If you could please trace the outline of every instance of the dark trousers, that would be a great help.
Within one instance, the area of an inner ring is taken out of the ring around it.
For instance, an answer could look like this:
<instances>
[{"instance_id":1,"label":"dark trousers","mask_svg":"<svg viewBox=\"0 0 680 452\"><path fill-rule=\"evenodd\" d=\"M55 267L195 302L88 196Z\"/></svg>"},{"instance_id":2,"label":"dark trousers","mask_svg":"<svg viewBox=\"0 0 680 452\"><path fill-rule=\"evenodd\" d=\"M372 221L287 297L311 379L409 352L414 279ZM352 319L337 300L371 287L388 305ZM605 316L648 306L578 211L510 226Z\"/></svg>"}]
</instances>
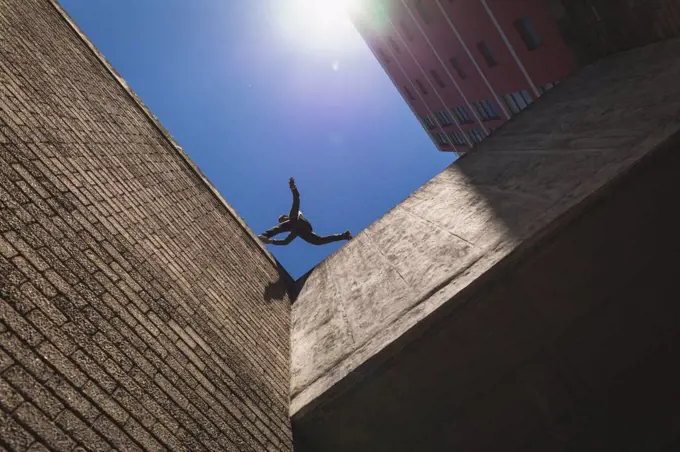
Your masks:
<instances>
[{"instance_id":1,"label":"dark trousers","mask_svg":"<svg viewBox=\"0 0 680 452\"><path fill-rule=\"evenodd\" d=\"M341 234L336 234L325 236L320 236L311 231L307 232L301 233L299 235L302 239L311 244L316 245L323 245L337 241L346 240L345 235Z\"/></svg>"},{"instance_id":2,"label":"dark trousers","mask_svg":"<svg viewBox=\"0 0 680 452\"><path fill-rule=\"evenodd\" d=\"M298 220L294 221L288 220L263 233L263 237L270 238L284 232L291 232L286 238L281 240L269 240L272 245L286 245L298 236L307 242L314 245L322 245L347 239L343 234L336 234L325 236L320 236L314 233L311 224L307 221Z\"/></svg>"}]
</instances>

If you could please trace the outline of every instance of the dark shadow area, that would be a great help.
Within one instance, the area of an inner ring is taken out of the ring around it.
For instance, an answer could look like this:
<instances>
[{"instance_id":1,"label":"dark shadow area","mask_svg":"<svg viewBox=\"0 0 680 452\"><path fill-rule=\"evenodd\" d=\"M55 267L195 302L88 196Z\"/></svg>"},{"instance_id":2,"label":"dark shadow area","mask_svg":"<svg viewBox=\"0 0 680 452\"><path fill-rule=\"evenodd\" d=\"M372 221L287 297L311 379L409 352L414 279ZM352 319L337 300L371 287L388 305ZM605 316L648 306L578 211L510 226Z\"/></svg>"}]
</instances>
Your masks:
<instances>
[{"instance_id":1,"label":"dark shadow area","mask_svg":"<svg viewBox=\"0 0 680 452\"><path fill-rule=\"evenodd\" d=\"M287 296L291 301L293 303L299 292L296 288L296 282L279 262L276 260L276 265L279 276L277 280L269 283L265 286L264 297L265 301L270 302L276 300L281 300Z\"/></svg>"},{"instance_id":2,"label":"dark shadow area","mask_svg":"<svg viewBox=\"0 0 680 452\"><path fill-rule=\"evenodd\" d=\"M430 325L441 313L467 302L471 290L490 291L501 268L500 262L530 258L543 246L546 233L568 234L567 220L587 209L612 184L628 177L632 167L680 128L680 58L680 40L671 40L606 58L569 77L494 134L385 215L324 264L323 272L314 272L297 285L303 288L294 312L295 333L292 348L292 409L297 420L319 415L356 386L371 385L383 372L407 359L401 350L420 335L434 334L418 325ZM614 244L600 256L585 251L572 258L573 272L592 284L587 290L614 290L615 280L597 282L597 277L583 274L594 260L608 266L619 262ZM560 280L558 272L551 276L554 286L570 280L564 304L578 303L582 297L571 274ZM496 334L495 321L480 314L462 327ZM389 393L419 396L420 390L385 388L380 403L388 406ZM637 230L629 229L630 236L620 235L619 240L641 248L644 242ZM492 368L506 356L501 352L493 356L476 353L466 359L483 359ZM423 363L402 369L405 380L413 379L431 364ZM508 307L522 302L523 293L504 294ZM304 431L313 432L324 423L310 420ZM623 228L615 221L602 221L597 227ZM523 277L538 284L544 280L539 273ZM452 378L468 364L443 372ZM348 422L363 435L372 435L356 422ZM376 419L378 410L363 409L356 409ZM592 236L609 239L607 231L593 231ZM427 413L427 409L420 405L413 417ZM347 443L340 450L360 450ZM347 441L356 435L342 431ZM385 430L401 430L400 423ZM475 339L464 344L471 350ZM558 269L560 256L552 264ZM408 450L418 450L414 442Z\"/></svg>"},{"instance_id":3,"label":"dark shadow area","mask_svg":"<svg viewBox=\"0 0 680 452\"><path fill-rule=\"evenodd\" d=\"M564 39L572 49L581 64L588 64L609 55L656 42L668 38L680 37L680 0L655 0L633 1L609 0L545 0L552 15L556 20Z\"/></svg>"},{"instance_id":4,"label":"dark shadow area","mask_svg":"<svg viewBox=\"0 0 680 452\"><path fill-rule=\"evenodd\" d=\"M282 300L288 294L289 290L285 282L281 277L275 281L268 283L265 289L264 293L264 297L267 302L270 302L276 300Z\"/></svg>"},{"instance_id":5,"label":"dark shadow area","mask_svg":"<svg viewBox=\"0 0 680 452\"><path fill-rule=\"evenodd\" d=\"M449 303L410 330L407 339L391 342L390 349L355 369L347 378L353 382L325 395L326 404L293 419L296 451L445 451L458 450L531 452L546 451L604 451L641 450L659 452L673 451L680 437L678 398L680 369L676 364L680 337L677 274L680 220L674 209L680 181L680 132L676 132L632 167L548 229L510 255L457 296L459 303Z\"/></svg>"},{"instance_id":6,"label":"dark shadow area","mask_svg":"<svg viewBox=\"0 0 680 452\"><path fill-rule=\"evenodd\" d=\"M300 277L294 282L294 296L292 299L293 303L297 297L303 289L307 280L318 267L318 264Z\"/></svg>"}]
</instances>

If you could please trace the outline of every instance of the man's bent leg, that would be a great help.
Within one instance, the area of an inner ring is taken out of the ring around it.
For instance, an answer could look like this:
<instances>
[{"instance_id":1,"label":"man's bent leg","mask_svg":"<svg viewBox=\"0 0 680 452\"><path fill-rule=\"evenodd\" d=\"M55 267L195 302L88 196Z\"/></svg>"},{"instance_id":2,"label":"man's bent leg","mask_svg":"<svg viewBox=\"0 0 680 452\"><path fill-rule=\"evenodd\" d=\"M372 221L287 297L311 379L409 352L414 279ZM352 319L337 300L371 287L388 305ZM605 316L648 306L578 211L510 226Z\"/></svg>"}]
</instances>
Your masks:
<instances>
[{"instance_id":1,"label":"man's bent leg","mask_svg":"<svg viewBox=\"0 0 680 452\"><path fill-rule=\"evenodd\" d=\"M290 221L285 221L270 229L261 234L262 237L266 238L270 238L276 235L281 233L290 231L291 230L291 226Z\"/></svg>"},{"instance_id":2,"label":"man's bent leg","mask_svg":"<svg viewBox=\"0 0 680 452\"><path fill-rule=\"evenodd\" d=\"M281 240L271 239L267 239L269 244L274 245L284 246L287 245L294 240L297 236L298 235L294 233L290 233L287 237Z\"/></svg>"}]
</instances>

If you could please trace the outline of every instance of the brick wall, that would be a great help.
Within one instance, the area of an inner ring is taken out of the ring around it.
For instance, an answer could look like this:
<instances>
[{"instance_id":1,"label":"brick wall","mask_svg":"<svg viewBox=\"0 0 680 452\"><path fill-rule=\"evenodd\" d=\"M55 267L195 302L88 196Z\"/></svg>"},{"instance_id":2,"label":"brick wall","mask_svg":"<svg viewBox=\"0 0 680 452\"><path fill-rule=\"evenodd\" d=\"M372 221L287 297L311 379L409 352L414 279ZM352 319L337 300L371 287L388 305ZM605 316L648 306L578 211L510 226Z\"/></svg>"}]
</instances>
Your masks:
<instances>
[{"instance_id":1,"label":"brick wall","mask_svg":"<svg viewBox=\"0 0 680 452\"><path fill-rule=\"evenodd\" d=\"M78 450L291 450L288 410L289 302L273 260L168 137L50 0L0 0L0 406L0 449L73 451Z\"/></svg>"}]
</instances>

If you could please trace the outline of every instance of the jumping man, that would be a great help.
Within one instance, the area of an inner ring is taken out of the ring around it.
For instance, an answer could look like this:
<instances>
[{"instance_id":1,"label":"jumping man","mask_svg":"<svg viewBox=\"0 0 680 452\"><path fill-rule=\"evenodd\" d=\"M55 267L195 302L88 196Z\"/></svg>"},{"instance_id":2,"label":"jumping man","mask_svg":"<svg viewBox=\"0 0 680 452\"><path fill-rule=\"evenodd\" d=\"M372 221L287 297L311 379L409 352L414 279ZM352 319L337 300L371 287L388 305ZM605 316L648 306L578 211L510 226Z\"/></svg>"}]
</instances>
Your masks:
<instances>
[{"instance_id":1,"label":"jumping man","mask_svg":"<svg viewBox=\"0 0 680 452\"><path fill-rule=\"evenodd\" d=\"M279 224L271 229L258 236L263 242L275 245L286 245L293 241L298 236L307 242L314 245L322 245L343 240L350 240L352 237L351 232L348 230L341 234L337 234L326 236L320 236L314 233L311 223L304 217L299 209L300 203L300 196L292 176L289 180L289 184L293 197L293 203L289 215L281 215L279 218ZM284 232L289 232L288 236L280 240L270 238Z\"/></svg>"}]
</instances>

